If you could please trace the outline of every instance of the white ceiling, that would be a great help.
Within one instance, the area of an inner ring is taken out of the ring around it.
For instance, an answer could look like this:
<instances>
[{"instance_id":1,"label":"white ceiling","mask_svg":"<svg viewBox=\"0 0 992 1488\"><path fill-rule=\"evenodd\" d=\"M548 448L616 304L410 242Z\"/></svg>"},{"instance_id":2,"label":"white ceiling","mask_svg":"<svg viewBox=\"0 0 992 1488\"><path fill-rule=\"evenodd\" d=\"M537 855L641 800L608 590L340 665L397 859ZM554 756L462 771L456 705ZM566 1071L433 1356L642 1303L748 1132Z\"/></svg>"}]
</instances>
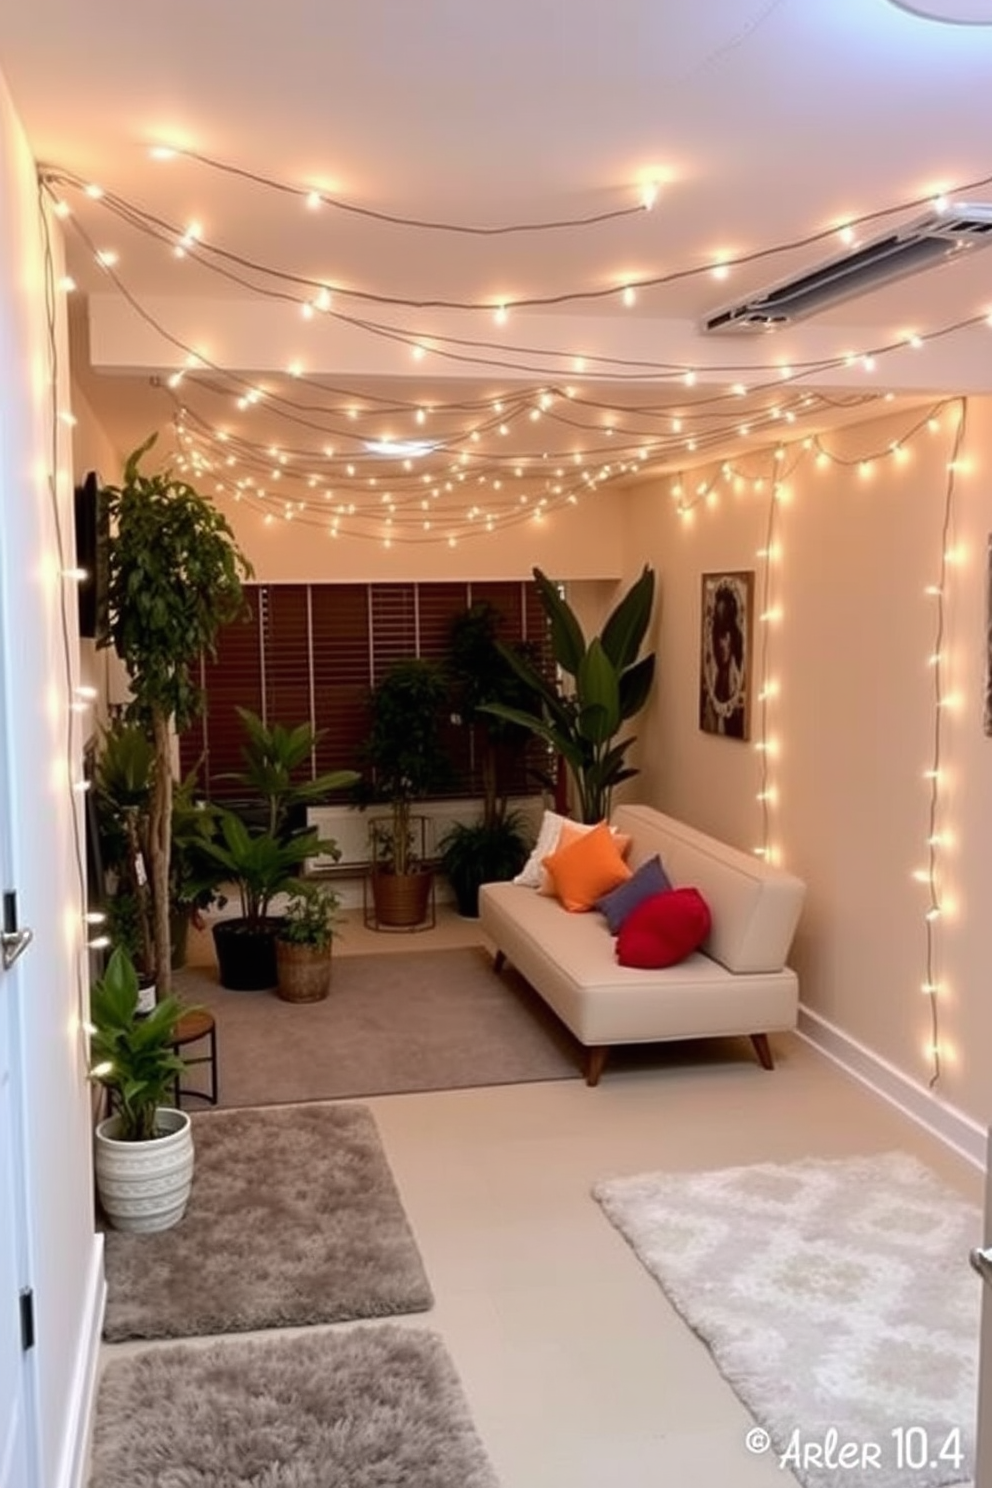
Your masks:
<instances>
[{"instance_id":1,"label":"white ceiling","mask_svg":"<svg viewBox=\"0 0 992 1488\"><path fill-rule=\"evenodd\" d=\"M556 501L634 470L690 465L703 455L868 413L886 391L907 398L992 388L992 331L976 322L992 311L992 254L981 251L858 298L788 330L749 338L699 336L701 315L839 252L838 228L854 222L858 241L913 218L934 195L992 203L992 25L945 25L885 0L508 0L494 7L467 0L293 0L276 8L185 0L137 11L101 0L33 0L0 12L0 66L36 159L56 172L51 192L71 206L66 235L87 393L122 453L185 404L205 458L217 462L219 431L240 451L235 471L260 487L282 453L280 496L312 503L328 489L346 527L368 509L370 479L394 489L398 522L430 485L453 509L465 493L444 488L474 474L475 503L498 524L520 499ZM366 439L432 438L439 447L410 466L368 454ZM149 147L166 143L205 158L150 159ZM193 352L202 358L173 391L161 385ZM303 317L322 284L335 289L329 310ZM173 250L194 220L201 236L180 259ZM111 274L95 265L93 251L119 253ZM103 200L88 200L71 178L103 187ZM717 280L714 264L758 255ZM255 388L267 396L242 411L235 400ZM625 306L623 286L662 279L640 289ZM647 187L659 193L650 212L640 205ZM466 233L526 224L530 231Z\"/></svg>"}]
</instances>

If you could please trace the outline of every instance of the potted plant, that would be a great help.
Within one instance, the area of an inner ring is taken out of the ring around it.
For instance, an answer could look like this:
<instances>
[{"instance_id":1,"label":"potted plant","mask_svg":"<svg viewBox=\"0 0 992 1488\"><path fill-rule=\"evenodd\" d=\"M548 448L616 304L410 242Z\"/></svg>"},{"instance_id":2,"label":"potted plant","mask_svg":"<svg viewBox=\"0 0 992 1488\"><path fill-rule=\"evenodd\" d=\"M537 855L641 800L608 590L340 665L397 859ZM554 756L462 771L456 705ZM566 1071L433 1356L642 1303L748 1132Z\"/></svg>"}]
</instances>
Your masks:
<instances>
[{"instance_id":1,"label":"potted plant","mask_svg":"<svg viewBox=\"0 0 992 1488\"><path fill-rule=\"evenodd\" d=\"M370 873L376 926L413 928L425 921L433 883L433 870L424 855L424 822L413 815L412 804L447 785L452 771L441 741L441 719L448 692L444 672L438 662L412 658L395 661L369 695L370 729L361 753L368 772L359 783L355 795L362 806L374 801L389 803L390 814L370 820Z\"/></svg>"},{"instance_id":2,"label":"potted plant","mask_svg":"<svg viewBox=\"0 0 992 1488\"><path fill-rule=\"evenodd\" d=\"M611 612L600 634L587 642L577 617L554 584L536 567L533 572L548 622L556 666L570 679L570 690L562 690L542 676L536 668L505 646L501 648L507 660L533 689L539 700L539 711L518 709L496 701L482 704L482 710L519 724L545 740L565 760L573 785L581 821L593 824L609 816L614 787L637 773L625 760L635 736L617 740L622 725L643 707L653 682L655 655L638 656L651 616L654 592L654 573L647 565L640 576Z\"/></svg>"},{"instance_id":3,"label":"potted plant","mask_svg":"<svg viewBox=\"0 0 992 1488\"><path fill-rule=\"evenodd\" d=\"M514 877L526 860L529 848L519 813L508 812L508 794L504 784L506 763L517 758L529 735L527 730L509 720L483 711L483 704L497 701L518 709L532 708L538 702L532 688L508 660L497 642L501 616L494 605L482 600L470 606L452 621L446 666L455 710L454 721L472 730L482 783L482 817L474 823L455 823L439 843L440 864L453 889L460 914L470 917L478 915L478 888L483 882ZM510 648L518 658L536 667L535 649L519 641Z\"/></svg>"},{"instance_id":4,"label":"potted plant","mask_svg":"<svg viewBox=\"0 0 992 1488\"><path fill-rule=\"evenodd\" d=\"M219 880L232 883L238 890L241 914L218 922L212 927L222 986L239 990L257 990L277 986L276 937L279 921L270 913L273 898L293 886L307 859L321 853L337 854L336 844L295 819L299 809L308 802L354 785L360 778L355 770L340 770L301 780L298 773L308 765L321 735L307 723L290 728L278 723L269 725L247 708L237 709L248 735L242 751L244 769L231 777L247 787L264 808L265 827L251 827L233 809L217 808L218 833L201 849L213 865Z\"/></svg>"},{"instance_id":5,"label":"potted plant","mask_svg":"<svg viewBox=\"0 0 992 1488\"><path fill-rule=\"evenodd\" d=\"M276 934L277 992L281 999L291 1002L310 1002L325 999L330 989L332 948L340 902L339 896L325 884L302 880L293 884L290 898Z\"/></svg>"},{"instance_id":6,"label":"potted plant","mask_svg":"<svg viewBox=\"0 0 992 1488\"><path fill-rule=\"evenodd\" d=\"M109 1092L111 1113L97 1124L95 1136L95 1172L101 1204L111 1225L122 1230L149 1232L170 1228L183 1216L192 1183L193 1147L189 1116L169 1103L184 1062L174 1049L177 1027L187 1007L172 995L160 999L148 1016L139 1013L137 972L127 951L118 945L111 954L105 972L91 987L91 1077Z\"/></svg>"},{"instance_id":7,"label":"potted plant","mask_svg":"<svg viewBox=\"0 0 992 1488\"><path fill-rule=\"evenodd\" d=\"M173 796L170 867L170 903L172 955L172 969L176 970L185 965L190 924L202 926L201 913L215 904L223 906L227 898L220 890L216 866L207 849L219 830L219 808L197 796L195 768L185 779L174 783Z\"/></svg>"},{"instance_id":8,"label":"potted plant","mask_svg":"<svg viewBox=\"0 0 992 1488\"><path fill-rule=\"evenodd\" d=\"M155 961L153 916L146 866L150 858L149 825L155 762L153 745L139 725L115 719L103 734L94 770L95 796L104 882L99 887L101 905L106 912L110 942L125 946L136 965L142 996L140 1011L147 1012L155 1002ZM216 811L195 795L195 770L183 781L173 781L171 829L169 904L173 971L184 964L188 924L197 911L207 908L216 897L216 872L202 851L215 832Z\"/></svg>"},{"instance_id":9,"label":"potted plant","mask_svg":"<svg viewBox=\"0 0 992 1488\"><path fill-rule=\"evenodd\" d=\"M441 866L454 892L458 911L462 916L473 918L478 916L479 889L483 883L511 879L520 871L528 857L529 847L521 814L510 811L493 822L454 823L439 844Z\"/></svg>"},{"instance_id":10,"label":"potted plant","mask_svg":"<svg viewBox=\"0 0 992 1488\"><path fill-rule=\"evenodd\" d=\"M242 580L252 574L251 566L236 544L231 527L214 505L170 470L148 475L140 463L155 441L154 434L126 460L122 485L102 488L99 498L108 522L106 613L98 617L98 646L113 645L128 674L132 695L128 719L145 729L154 746L154 770L148 824L148 879L152 912L154 959L159 995L168 994L171 975L170 881L172 801L172 728L186 728L200 705L202 695L193 675L204 653L214 655L217 630L244 611Z\"/></svg>"}]
</instances>

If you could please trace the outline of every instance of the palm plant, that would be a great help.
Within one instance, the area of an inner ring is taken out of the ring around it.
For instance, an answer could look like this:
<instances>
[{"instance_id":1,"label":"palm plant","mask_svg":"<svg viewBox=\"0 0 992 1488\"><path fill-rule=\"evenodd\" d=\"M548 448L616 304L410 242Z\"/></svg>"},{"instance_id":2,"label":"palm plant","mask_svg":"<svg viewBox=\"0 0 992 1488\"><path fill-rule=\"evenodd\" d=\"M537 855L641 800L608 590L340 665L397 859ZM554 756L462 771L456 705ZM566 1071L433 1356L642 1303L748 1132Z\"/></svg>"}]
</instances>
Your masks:
<instances>
[{"instance_id":1,"label":"palm plant","mask_svg":"<svg viewBox=\"0 0 992 1488\"><path fill-rule=\"evenodd\" d=\"M248 738L242 748L243 769L227 777L238 781L267 804L268 832L280 837L292 830L292 817L296 808L352 786L359 778L358 771L347 769L332 771L310 778L299 778L300 768L308 768L316 747L327 731L317 731L307 722L290 728L279 723L267 724L255 713L243 706L236 709Z\"/></svg>"},{"instance_id":2,"label":"palm plant","mask_svg":"<svg viewBox=\"0 0 992 1488\"><path fill-rule=\"evenodd\" d=\"M291 885L309 858L322 854L339 857L337 845L330 839L322 839L316 829L293 823L298 806L352 785L360 778L355 770L339 770L300 780L298 772L308 766L321 735L308 722L291 728L277 723L269 725L247 708L237 709L248 734L242 750L244 769L230 777L249 788L264 805L266 825L263 829L251 828L231 809L216 808L218 831L202 850L213 865L219 880L234 883L240 898L241 918L219 923L212 928L225 987L274 986L276 974L276 927L269 914L273 898Z\"/></svg>"},{"instance_id":3,"label":"palm plant","mask_svg":"<svg viewBox=\"0 0 992 1488\"><path fill-rule=\"evenodd\" d=\"M239 894L242 928L249 935L265 930L272 898L288 887L308 858L324 852L334 853L334 844L320 838L316 829L296 833L283 841L272 831L252 832L234 811L218 810L218 836L203 845L203 851L219 871L218 879L235 884Z\"/></svg>"},{"instance_id":4,"label":"palm plant","mask_svg":"<svg viewBox=\"0 0 992 1488\"><path fill-rule=\"evenodd\" d=\"M638 656L650 620L654 595L654 572L646 565L640 576L611 612L600 634L587 641L577 617L556 586L538 567L532 571L547 618L553 655L560 672L569 679L568 691L552 683L508 647L501 648L506 659L539 697L540 712L532 712L497 703L484 703L481 710L519 724L545 740L565 761L573 783L581 821L591 824L609 816L613 788L638 772L625 761L635 736L616 739L625 721L639 712L648 697L654 676L655 656Z\"/></svg>"}]
</instances>

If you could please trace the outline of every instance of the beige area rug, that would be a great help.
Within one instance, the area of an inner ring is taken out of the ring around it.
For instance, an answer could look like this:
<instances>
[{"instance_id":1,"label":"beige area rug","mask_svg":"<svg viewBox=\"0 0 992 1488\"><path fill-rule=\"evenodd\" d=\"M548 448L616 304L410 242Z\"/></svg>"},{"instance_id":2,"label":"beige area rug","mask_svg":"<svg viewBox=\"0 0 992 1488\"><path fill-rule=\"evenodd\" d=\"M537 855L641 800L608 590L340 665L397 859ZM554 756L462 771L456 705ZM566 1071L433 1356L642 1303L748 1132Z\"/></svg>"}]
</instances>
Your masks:
<instances>
[{"instance_id":1,"label":"beige area rug","mask_svg":"<svg viewBox=\"0 0 992 1488\"><path fill-rule=\"evenodd\" d=\"M385 1324L288 1338L222 1340L205 1347L172 1345L109 1362L103 1373L95 1411L90 1488L499 1488L475 1429L458 1378L440 1339L427 1332Z\"/></svg>"},{"instance_id":2,"label":"beige area rug","mask_svg":"<svg viewBox=\"0 0 992 1488\"><path fill-rule=\"evenodd\" d=\"M521 977L507 966L497 975L483 947L469 948L336 957L330 995L322 1002L307 1004L284 1003L272 991L240 992L219 987L214 968L189 968L175 975L175 990L187 1000L206 1006L216 1015L220 1105L230 1107L518 1083L580 1077L580 1046Z\"/></svg>"},{"instance_id":3,"label":"beige area rug","mask_svg":"<svg viewBox=\"0 0 992 1488\"><path fill-rule=\"evenodd\" d=\"M747 1436L747 1450L770 1453L807 1488L930 1488L969 1481L972 1473L981 1287L968 1265L968 1249L981 1242L981 1215L910 1155L896 1152L877 1156L758 1165L697 1173L652 1173L600 1182L593 1195L711 1354L758 1424Z\"/></svg>"},{"instance_id":4,"label":"beige area rug","mask_svg":"<svg viewBox=\"0 0 992 1488\"><path fill-rule=\"evenodd\" d=\"M107 1291L104 1336L111 1341L204 1335L418 1312L433 1305L430 1287L370 1111L359 1105L309 1106L193 1114L195 1158L193 1191L186 1214L177 1226L160 1234L134 1235L108 1230L104 1238Z\"/></svg>"}]
</instances>

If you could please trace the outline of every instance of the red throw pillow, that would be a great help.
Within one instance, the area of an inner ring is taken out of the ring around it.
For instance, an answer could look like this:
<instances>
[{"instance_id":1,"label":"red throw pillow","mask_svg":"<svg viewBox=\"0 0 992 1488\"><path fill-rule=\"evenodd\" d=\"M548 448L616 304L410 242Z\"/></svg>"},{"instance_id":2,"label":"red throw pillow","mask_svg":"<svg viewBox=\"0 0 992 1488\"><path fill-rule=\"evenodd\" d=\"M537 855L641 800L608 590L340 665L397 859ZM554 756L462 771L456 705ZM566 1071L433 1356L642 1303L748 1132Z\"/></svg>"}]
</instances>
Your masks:
<instances>
[{"instance_id":1,"label":"red throw pillow","mask_svg":"<svg viewBox=\"0 0 992 1488\"><path fill-rule=\"evenodd\" d=\"M700 946L710 931L711 915L706 902L696 888L676 888L669 891L653 895L634 908L621 925L616 944L617 960L621 965L645 969L654 969L676 964Z\"/></svg>"}]
</instances>

